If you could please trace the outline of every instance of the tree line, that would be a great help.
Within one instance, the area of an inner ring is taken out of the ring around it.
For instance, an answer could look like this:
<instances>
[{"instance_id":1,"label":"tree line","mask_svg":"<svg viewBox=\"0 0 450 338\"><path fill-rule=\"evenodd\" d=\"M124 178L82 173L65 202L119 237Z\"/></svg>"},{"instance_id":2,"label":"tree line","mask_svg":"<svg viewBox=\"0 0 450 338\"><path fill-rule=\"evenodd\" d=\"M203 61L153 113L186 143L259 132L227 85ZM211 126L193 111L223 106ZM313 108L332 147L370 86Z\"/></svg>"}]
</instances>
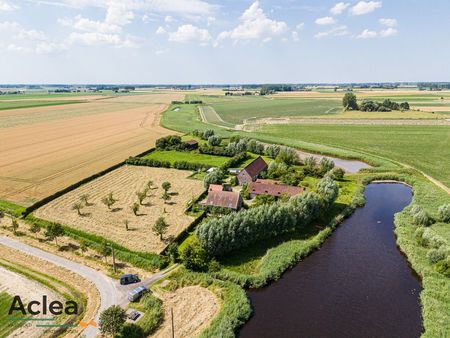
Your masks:
<instances>
[{"instance_id":1,"label":"tree line","mask_svg":"<svg viewBox=\"0 0 450 338\"><path fill-rule=\"evenodd\" d=\"M348 110L356 110L372 112L388 112L394 110L399 110L403 111L410 110L410 106L408 102L398 103L389 99L385 99L385 100L381 102L370 100L364 100L359 104L358 104L356 95L352 93L346 93L343 98L343 107Z\"/></svg>"}]
</instances>

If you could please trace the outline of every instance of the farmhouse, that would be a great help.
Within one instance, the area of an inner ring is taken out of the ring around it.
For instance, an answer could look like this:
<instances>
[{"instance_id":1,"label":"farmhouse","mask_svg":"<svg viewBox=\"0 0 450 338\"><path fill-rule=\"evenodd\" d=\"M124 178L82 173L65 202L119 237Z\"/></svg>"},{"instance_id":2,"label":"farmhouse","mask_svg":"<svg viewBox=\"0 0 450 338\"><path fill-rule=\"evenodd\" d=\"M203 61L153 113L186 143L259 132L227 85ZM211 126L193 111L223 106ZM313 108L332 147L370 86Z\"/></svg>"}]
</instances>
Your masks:
<instances>
[{"instance_id":1,"label":"farmhouse","mask_svg":"<svg viewBox=\"0 0 450 338\"><path fill-rule=\"evenodd\" d=\"M257 156L259 157L257 158L244 168L237 176L240 185L244 185L244 184L252 182L256 180L261 172L268 168L267 164L261 156Z\"/></svg>"},{"instance_id":2,"label":"farmhouse","mask_svg":"<svg viewBox=\"0 0 450 338\"><path fill-rule=\"evenodd\" d=\"M240 209L243 203L242 198L240 194L236 192L224 191L209 191L207 200L204 205L231 209L236 210Z\"/></svg>"},{"instance_id":3,"label":"farmhouse","mask_svg":"<svg viewBox=\"0 0 450 338\"><path fill-rule=\"evenodd\" d=\"M198 142L195 140L189 140L185 142L186 148L186 149L193 150L197 149L198 147Z\"/></svg>"},{"instance_id":4,"label":"farmhouse","mask_svg":"<svg viewBox=\"0 0 450 338\"><path fill-rule=\"evenodd\" d=\"M283 195L292 196L299 194L305 190L301 187L296 187L282 184L274 183L274 181L268 180L258 180L255 182L250 182L249 189L250 197L253 198L258 195L270 195L275 197L279 197Z\"/></svg>"},{"instance_id":5,"label":"farmhouse","mask_svg":"<svg viewBox=\"0 0 450 338\"><path fill-rule=\"evenodd\" d=\"M210 184L208 190L209 192L214 191L222 191L224 190L222 185L218 184Z\"/></svg>"}]
</instances>

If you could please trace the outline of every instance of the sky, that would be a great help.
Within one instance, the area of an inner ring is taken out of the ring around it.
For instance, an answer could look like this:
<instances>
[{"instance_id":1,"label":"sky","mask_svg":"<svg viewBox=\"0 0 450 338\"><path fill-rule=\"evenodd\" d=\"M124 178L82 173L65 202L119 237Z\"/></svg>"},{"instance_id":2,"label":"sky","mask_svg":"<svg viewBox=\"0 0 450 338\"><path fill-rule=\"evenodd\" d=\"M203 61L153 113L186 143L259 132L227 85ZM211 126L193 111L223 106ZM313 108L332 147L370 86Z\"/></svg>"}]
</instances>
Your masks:
<instances>
[{"instance_id":1,"label":"sky","mask_svg":"<svg viewBox=\"0 0 450 338\"><path fill-rule=\"evenodd\" d=\"M0 0L0 83L79 84L91 83L132 84L325 83L374 82L450 81L450 0L321 1L317 0L240 0Z\"/></svg>"}]
</instances>

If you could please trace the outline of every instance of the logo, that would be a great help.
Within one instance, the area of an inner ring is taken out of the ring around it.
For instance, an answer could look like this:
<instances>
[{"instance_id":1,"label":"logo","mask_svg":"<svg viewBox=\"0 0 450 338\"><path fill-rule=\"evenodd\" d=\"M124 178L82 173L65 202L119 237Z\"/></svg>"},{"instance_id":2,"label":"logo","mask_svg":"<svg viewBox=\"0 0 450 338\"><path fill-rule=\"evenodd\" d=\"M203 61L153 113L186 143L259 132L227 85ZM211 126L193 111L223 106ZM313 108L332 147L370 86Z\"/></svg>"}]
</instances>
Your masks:
<instances>
[{"instance_id":1,"label":"logo","mask_svg":"<svg viewBox=\"0 0 450 338\"><path fill-rule=\"evenodd\" d=\"M47 296L43 295L41 300L32 300L27 303L23 301L19 295L14 296L14 297L8 312L9 320L16 321L37 322L36 327L55 328L70 328L81 327L84 329L90 326L97 327L96 322L92 320L87 322L81 321L77 324L60 324L56 323L58 315L68 315L79 316L79 307L77 301L69 300L64 303L57 300L49 301ZM52 323L46 323L48 322L54 322Z\"/></svg>"}]
</instances>

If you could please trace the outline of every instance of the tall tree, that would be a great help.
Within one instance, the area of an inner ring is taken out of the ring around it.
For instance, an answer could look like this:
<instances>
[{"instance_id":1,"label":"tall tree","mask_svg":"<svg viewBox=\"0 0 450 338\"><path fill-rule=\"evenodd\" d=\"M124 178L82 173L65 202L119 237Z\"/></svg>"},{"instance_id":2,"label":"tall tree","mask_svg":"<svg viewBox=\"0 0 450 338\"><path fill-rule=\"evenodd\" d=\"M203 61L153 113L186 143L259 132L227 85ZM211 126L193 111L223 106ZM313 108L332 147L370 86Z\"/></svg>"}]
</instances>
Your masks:
<instances>
[{"instance_id":1,"label":"tall tree","mask_svg":"<svg viewBox=\"0 0 450 338\"><path fill-rule=\"evenodd\" d=\"M56 245L58 245L57 238L63 236L64 234L64 230L62 226L58 223L51 223L47 228L47 229L45 233L45 238L46 236L48 240L55 240Z\"/></svg>"},{"instance_id":2,"label":"tall tree","mask_svg":"<svg viewBox=\"0 0 450 338\"><path fill-rule=\"evenodd\" d=\"M345 109L352 110L358 110L357 98L356 97L353 93L346 93L343 98L343 106Z\"/></svg>"}]
</instances>

